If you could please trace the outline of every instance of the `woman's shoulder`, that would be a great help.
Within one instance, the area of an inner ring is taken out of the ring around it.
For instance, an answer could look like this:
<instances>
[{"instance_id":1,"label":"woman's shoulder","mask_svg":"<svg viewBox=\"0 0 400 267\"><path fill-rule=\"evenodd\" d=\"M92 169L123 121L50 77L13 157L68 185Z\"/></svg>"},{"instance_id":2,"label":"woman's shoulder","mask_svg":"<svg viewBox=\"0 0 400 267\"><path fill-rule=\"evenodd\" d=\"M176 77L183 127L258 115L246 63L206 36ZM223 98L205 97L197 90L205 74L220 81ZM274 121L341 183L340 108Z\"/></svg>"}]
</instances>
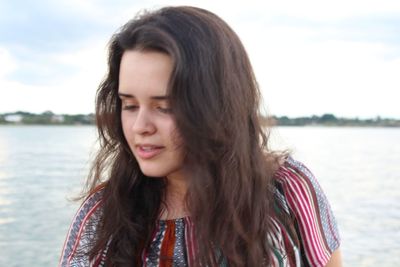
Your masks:
<instances>
[{"instance_id":1,"label":"woman's shoulder","mask_svg":"<svg viewBox=\"0 0 400 267\"><path fill-rule=\"evenodd\" d=\"M277 199L279 199L282 207L295 218L295 222L301 244L301 249L311 266L324 266L329 259L332 252L338 248L340 244L340 238L336 220L334 216L329 202L322 188L310 169L301 162L296 160L289 156L275 173L274 177Z\"/></svg>"},{"instance_id":2,"label":"woman's shoulder","mask_svg":"<svg viewBox=\"0 0 400 267\"><path fill-rule=\"evenodd\" d=\"M328 204L326 197L317 179L314 175L306 165L290 156L288 156L283 162L277 170L274 175L274 181L281 193L285 194L286 197L289 194L294 194L298 197L295 198L304 197L306 194L310 200L314 202L309 204Z\"/></svg>"},{"instance_id":3,"label":"woman's shoulder","mask_svg":"<svg viewBox=\"0 0 400 267\"><path fill-rule=\"evenodd\" d=\"M291 209L291 212L300 213L300 212L315 211L318 216L325 220L327 216L326 212L331 210L329 202L324 192L317 179L307 166L301 162L296 160L289 155L284 162L275 173L274 176L275 187L285 201Z\"/></svg>"},{"instance_id":4,"label":"woman's shoulder","mask_svg":"<svg viewBox=\"0 0 400 267\"><path fill-rule=\"evenodd\" d=\"M100 221L102 213L102 204L104 187L100 186L91 192L85 199L77 211L73 219L70 227L63 247L59 266L77 266L87 266L85 265L79 265L80 263L84 264L89 263L88 254L96 234L96 230Z\"/></svg>"},{"instance_id":5,"label":"woman's shoulder","mask_svg":"<svg viewBox=\"0 0 400 267\"><path fill-rule=\"evenodd\" d=\"M279 182L287 182L288 179L292 178L296 178L302 180L308 180L311 182L316 182L316 180L314 176L310 170L306 167L306 165L290 156L285 157L287 158L282 159L279 167L276 172L274 176L275 180Z\"/></svg>"}]
</instances>

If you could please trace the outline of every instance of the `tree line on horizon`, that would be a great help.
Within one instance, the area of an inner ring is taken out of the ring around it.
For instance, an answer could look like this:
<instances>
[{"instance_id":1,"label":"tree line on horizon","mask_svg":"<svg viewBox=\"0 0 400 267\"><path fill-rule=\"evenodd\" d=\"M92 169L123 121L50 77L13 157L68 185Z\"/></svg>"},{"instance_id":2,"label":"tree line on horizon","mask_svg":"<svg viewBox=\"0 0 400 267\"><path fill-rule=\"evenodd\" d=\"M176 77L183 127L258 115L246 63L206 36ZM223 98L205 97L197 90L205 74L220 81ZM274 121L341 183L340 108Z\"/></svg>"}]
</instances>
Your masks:
<instances>
[{"instance_id":1,"label":"tree line on horizon","mask_svg":"<svg viewBox=\"0 0 400 267\"><path fill-rule=\"evenodd\" d=\"M330 113L319 116L315 115L291 118L287 116L280 116L262 117L261 121L264 126L324 126L360 126L383 127L400 127L400 120L397 119L385 118L378 116L375 118L364 119L354 118L340 118Z\"/></svg>"},{"instance_id":2,"label":"tree line on horizon","mask_svg":"<svg viewBox=\"0 0 400 267\"><path fill-rule=\"evenodd\" d=\"M95 116L93 113L87 114L56 114L51 111L46 111L39 114L21 111L16 111L18 112L0 114L0 124L9 124L32 125L91 125L95 123Z\"/></svg>"},{"instance_id":3,"label":"tree line on horizon","mask_svg":"<svg viewBox=\"0 0 400 267\"><path fill-rule=\"evenodd\" d=\"M378 117L371 119L347 118L339 118L332 114L327 113L320 116L315 115L309 116L291 118L287 116L268 116L270 117L263 116L260 118L262 126L342 126L365 126L388 127L400 127L400 120ZM16 112L0 114L0 124L41 125L95 125L95 116L93 113L87 114L56 114L50 111L46 111L39 114L21 111Z\"/></svg>"}]
</instances>

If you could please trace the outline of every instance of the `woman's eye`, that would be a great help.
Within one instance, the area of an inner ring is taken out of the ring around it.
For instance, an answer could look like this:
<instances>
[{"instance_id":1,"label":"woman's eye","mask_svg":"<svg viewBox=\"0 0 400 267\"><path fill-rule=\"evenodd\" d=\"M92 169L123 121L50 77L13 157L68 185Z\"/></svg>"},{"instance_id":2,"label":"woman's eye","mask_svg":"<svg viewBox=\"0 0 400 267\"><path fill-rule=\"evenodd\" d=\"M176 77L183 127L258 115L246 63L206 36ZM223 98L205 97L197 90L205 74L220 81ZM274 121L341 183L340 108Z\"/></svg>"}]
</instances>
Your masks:
<instances>
[{"instance_id":1,"label":"woman's eye","mask_svg":"<svg viewBox=\"0 0 400 267\"><path fill-rule=\"evenodd\" d=\"M163 113L168 114L170 114L172 112L171 108L157 107L157 111L158 110Z\"/></svg>"},{"instance_id":2,"label":"woman's eye","mask_svg":"<svg viewBox=\"0 0 400 267\"><path fill-rule=\"evenodd\" d=\"M137 105L133 105L125 104L127 105L123 105L122 109L125 110L134 110L138 108L138 106Z\"/></svg>"}]
</instances>

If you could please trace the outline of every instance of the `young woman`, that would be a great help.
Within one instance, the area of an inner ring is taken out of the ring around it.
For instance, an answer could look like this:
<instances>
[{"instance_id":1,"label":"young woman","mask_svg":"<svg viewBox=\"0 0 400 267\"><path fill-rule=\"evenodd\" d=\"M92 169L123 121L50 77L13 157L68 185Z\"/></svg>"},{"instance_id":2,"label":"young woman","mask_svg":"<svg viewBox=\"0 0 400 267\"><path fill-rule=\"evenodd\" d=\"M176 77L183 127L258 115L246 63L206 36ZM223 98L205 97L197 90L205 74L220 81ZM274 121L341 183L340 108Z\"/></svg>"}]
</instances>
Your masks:
<instances>
[{"instance_id":1,"label":"young woman","mask_svg":"<svg viewBox=\"0 0 400 267\"><path fill-rule=\"evenodd\" d=\"M60 266L340 266L339 237L334 217L326 198L314 177L306 167L289 156L270 151L267 146L268 139L259 122L259 109L260 93L247 55L238 37L224 21L208 11L192 7L167 7L138 17L129 22L111 38L108 75L99 87L96 105L96 114L100 145L100 150L94 163L88 184L89 190L71 225L60 260Z\"/></svg>"}]
</instances>

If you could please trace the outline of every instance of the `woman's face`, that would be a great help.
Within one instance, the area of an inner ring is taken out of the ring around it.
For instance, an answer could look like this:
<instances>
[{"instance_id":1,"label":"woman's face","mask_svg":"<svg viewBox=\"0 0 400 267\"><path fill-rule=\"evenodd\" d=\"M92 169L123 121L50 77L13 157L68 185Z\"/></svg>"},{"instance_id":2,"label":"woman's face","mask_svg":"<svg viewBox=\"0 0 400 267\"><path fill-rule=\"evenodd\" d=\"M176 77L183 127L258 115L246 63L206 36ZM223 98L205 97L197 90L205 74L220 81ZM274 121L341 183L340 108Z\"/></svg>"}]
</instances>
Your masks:
<instances>
[{"instance_id":1,"label":"woman's face","mask_svg":"<svg viewBox=\"0 0 400 267\"><path fill-rule=\"evenodd\" d=\"M167 88L173 66L172 59L166 54L158 52L148 51L128 50L123 53L121 61L119 77L119 87L118 92L122 104L121 117L124 135L143 173L148 176L155 177L165 177L182 176L181 170L183 162L183 150L169 103L167 92Z\"/></svg>"}]
</instances>

